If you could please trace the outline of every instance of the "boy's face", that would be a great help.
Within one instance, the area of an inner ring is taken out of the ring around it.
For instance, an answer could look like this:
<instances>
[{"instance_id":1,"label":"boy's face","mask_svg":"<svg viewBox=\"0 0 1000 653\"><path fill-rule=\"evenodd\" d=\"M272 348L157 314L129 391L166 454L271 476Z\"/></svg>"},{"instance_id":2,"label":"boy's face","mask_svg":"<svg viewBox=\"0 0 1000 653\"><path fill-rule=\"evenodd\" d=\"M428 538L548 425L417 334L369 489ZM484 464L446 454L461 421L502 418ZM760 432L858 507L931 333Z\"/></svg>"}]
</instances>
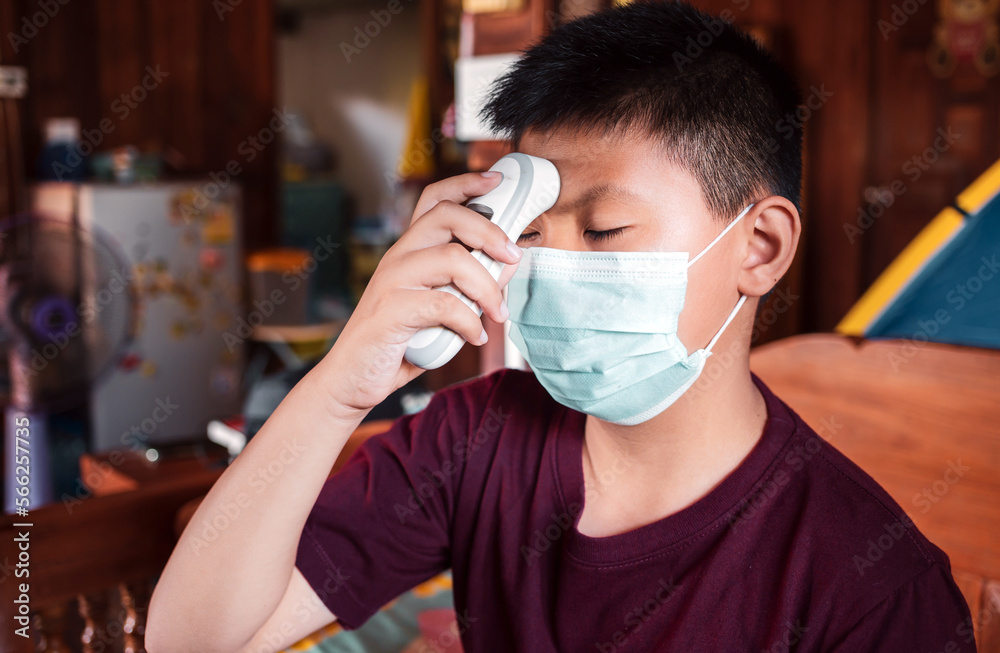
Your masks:
<instances>
[{"instance_id":1,"label":"boy's face","mask_svg":"<svg viewBox=\"0 0 1000 653\"><path fill-rule=\"evenodd\" d=\"M517 243L524 248L539 246L566 250L687 252L693 258L728 225L713 217L706 206L698 183L690 173L669 162L663 152L648 138L637 133L620 139L585 137L572 130L558 129L541 134L529 130L522 138L517 151L551 160L561 176L561 192L555 205L532 222ZM747 239L753 228L749 215L689 269L685 303L677 333L689 352L707 345L739 300L738 283L741 266L747 254ZM736 319L753 314L753 306L747 306Z\"/></svg>"}]
</instances>

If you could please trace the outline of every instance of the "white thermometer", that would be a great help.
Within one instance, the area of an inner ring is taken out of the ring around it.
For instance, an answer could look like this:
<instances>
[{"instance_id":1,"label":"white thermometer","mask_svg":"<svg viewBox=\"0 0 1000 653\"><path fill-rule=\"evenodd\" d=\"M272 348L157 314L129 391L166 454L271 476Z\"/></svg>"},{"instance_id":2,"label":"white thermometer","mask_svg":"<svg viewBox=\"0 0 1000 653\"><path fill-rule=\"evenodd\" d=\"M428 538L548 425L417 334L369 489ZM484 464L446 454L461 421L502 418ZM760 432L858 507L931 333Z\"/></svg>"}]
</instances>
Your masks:
<instances>
[{"instance_id":1,"label":"white thermometer","mask_svg":"<svg viewBox=\"0 0 1000 653\"><path fill-rule=\"evenodd\" d=\"M498 160L489 170L503 173L503 179L494 189L482 196L468 200L465 205L500 226L512 241L516 240L532 221L555 204L560 190L560 178L554 165L549 160L520 153L511 153ZM420 329L411 339L405 354L405 360L424 369L436 369L451 360L464 344L464 338L446 327L439 326ZM488 270L494 279L498 280L504 265L478 249L471 254ZM458 297L478 314L482 315L482 308L466 296L451 283L435 290L451 293Z\"/></svg>"}]
</instances>

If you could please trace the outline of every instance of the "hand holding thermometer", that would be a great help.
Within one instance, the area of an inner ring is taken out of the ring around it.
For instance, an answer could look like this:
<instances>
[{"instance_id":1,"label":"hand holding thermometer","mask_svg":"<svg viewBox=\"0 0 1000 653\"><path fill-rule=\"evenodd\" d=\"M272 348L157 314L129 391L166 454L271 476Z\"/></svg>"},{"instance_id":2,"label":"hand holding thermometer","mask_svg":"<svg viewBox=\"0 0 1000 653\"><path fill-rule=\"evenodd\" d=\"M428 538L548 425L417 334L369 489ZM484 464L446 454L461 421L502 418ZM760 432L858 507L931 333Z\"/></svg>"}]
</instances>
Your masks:
<instances>
[{"instance_id":1,"label":"hand holding thermometer","mask_svg":"<svg viewBox=\"0 0 1000 653\"><path fill-rule=\"evenodd\" d=\"M560 178L554 165L548 160L520 153L511 153L498 160L489 170L503 173L503 179L495 188L484 195L468 200L465 205L500 226L510 239L515 241L532 221L555 204L560 188ZM405 360L424 369L436 369L451 360L464 344L465 339L445 326L420 329L411 339L405 354ZM471 253L488 271L497 281L504 266L480 250L475 250ZM483 309L451 284L435 289L457 296L480 316Z\"/></svg>"}]
</instances>

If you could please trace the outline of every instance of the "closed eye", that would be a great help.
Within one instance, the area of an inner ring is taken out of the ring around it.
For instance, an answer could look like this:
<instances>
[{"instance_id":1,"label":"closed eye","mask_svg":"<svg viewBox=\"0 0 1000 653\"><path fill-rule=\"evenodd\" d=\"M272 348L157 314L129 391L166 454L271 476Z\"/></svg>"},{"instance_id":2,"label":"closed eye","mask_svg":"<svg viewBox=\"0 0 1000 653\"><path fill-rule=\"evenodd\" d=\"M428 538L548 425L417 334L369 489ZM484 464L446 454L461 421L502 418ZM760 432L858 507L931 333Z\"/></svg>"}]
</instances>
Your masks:
<instances>
[{"instance_id":1,"label":"closed eye","mask_svg":"<svg viewBox=\"0 0 1000 653\"><path fill-rule=\"evenodd\" d=\"M627 226L602 231L588 230L585 232L589 238L595 241L604 241L619 236L627 230ZM518 237L517 242L519 243L527 241L533 237L538 236L538 232L524 232Z\"/></svg>"},{"instance_id":2,"label":"closed eye","mask_svg":"<svg viewBox=\"0 0 1000 653\"><path fill-rule=\"evenodd\" d=\"M620 227L603 231L597 231L589 230L586 232L593 240L602 241L616 237L622 234L628 227Z\"/></svg>"}]
</instances>

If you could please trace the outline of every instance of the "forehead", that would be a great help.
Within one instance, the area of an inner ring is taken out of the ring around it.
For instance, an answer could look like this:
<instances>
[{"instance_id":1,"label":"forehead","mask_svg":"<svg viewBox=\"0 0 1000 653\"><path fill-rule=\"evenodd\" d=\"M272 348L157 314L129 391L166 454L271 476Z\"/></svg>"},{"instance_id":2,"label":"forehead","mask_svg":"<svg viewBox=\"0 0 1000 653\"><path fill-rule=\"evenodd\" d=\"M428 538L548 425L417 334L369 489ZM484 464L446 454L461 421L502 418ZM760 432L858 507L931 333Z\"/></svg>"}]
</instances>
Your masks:
<instances>
[{"instance_id":1,"label":"forehead","mask_svg":"<svg viewBox=\"0 0 1000 653\"><path fill-rule=\"evenodd\" d=\"M661 145L636 129L602 135L562 128L543 132L528 129L520 140L518 151L550 160L559 171L562 187L557 207L598 186L619 187L626 192L617 196L625 203L638 205L645 204L660 210L683 207L685 212L707 213L699 185L692 174L672 161Z\"/></svg>"}]
</instances>

